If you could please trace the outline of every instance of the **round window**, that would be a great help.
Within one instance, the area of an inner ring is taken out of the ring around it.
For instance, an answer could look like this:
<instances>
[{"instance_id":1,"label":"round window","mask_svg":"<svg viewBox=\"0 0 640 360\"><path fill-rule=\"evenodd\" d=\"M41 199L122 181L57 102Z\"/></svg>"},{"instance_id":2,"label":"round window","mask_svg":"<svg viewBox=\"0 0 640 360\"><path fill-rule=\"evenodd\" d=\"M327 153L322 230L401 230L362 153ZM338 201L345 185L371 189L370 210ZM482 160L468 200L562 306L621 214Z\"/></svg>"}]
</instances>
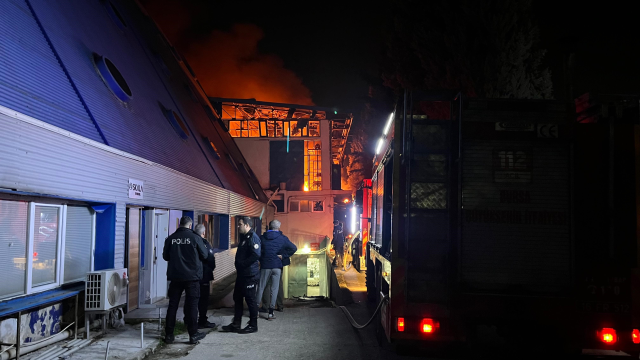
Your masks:
<instances>
[{"instance_id":1,"label":"round window","mask_svg":"<svg viewBox=\"0 0 640 360\"><path fill-rule=\"evenodd\" d=\"M189 130L186 124L175 111L170 110L163 107L163 112L165 116L178 135L184 140L188 139Z\"/></svg>"},{"instance_id":2,"label":"round window","mask_svg":"<svg viewBox=\"0 0 640 360\"><path fill-rule=\"evenodd\" d=\"M96 67L100 75L107 86L121 101L125 102L131 99L132 93L129 86L121 73L112 61L105 57L94 53L93 56Z\"/></svg>"},{"instance_id":3,"label":"round window","mask_svg":"<svg viewBox=\"0 0 640 360\"><path fill-rule=\"evenodd\" d=\"M124 18L117 8L111 1L106 1L105 5L107 12L112 20L120 29L124 30L127 26L126 22L125 22Z\"/></svg>"},{"instance_id":4,"label":"round window","mask_svg":"<svg viewBox=\"0 0 640 360\"><path fill-rule=\"evenodd\" d=\"M215 146L214 142L207 137L205 137L204 139L205 143L208 145L209 150L215 158L219 160L220 158L220 156L216 146Z\"/></svg>"}]
</instances>

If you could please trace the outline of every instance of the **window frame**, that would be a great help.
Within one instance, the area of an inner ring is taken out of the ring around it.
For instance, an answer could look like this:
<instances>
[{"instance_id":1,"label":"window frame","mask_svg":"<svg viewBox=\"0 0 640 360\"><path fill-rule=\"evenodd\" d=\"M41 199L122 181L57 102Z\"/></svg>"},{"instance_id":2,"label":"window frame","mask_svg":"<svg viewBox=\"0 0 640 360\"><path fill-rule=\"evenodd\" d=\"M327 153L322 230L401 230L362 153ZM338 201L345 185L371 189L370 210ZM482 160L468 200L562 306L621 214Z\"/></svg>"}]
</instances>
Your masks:
<instances>
[{"instance_id":1,"label":"window frame","mask_svg":"<svg viewBox=\"0 0 640 360\"><path fill-rule=\"evenodd\" d=\"M20 294L5 296L0 296L0 302L22 297L58 288L66 284L82 281L84 278L80 278L64 281L67 216L68 204L51 203L34 201L27 201L27 220L25 224L27 234L25 250L25 275L23 292ZM59 212L59 216L57 226L56 261L55 272L55 279L53 282L34 286L33 281L33 258L35 243L35 228L36 206L51 207L57 208ZM91 226L91 242L90 265L89 271L94 271L95 253L96 215L90 206L82 205L77 206L87 206L91 212L92 221ZM22 200L6 199L0 198L3 201L20 201Z\"/></svg>"},{"instance_id":2,"label":"window frame","mask_svg":"<svg viewBox=\"0 0 640 360\"><path fill-rule=\"evenodd\" d=\"M48 204L45 203L29 202L28 225L28 232L26 274L25 294L29 295L35 293L54 289L62 285L64 264L64 238L66 235L66 205ZM33 285L33 258L35 235L35 212L36 206L51 207L59 208L59 214L57 227L56 260L55 277L52 283L36 286Z\"/></svg>"},{"instance_id":3,"label":"window frame","mask_svg":"<svg viewBox=\"0 0 640 360\"><path fill-rule=\"evenodd\" d=\"M309 200L312 202L311 207L311 212L314 213L319 213L324 212L324 205L325 201L323 200ZM317 202L321 202L322 204L322 210L317 211L313 209L315 208L314 203L316 203Z\"/></svg>"}]
</instances>

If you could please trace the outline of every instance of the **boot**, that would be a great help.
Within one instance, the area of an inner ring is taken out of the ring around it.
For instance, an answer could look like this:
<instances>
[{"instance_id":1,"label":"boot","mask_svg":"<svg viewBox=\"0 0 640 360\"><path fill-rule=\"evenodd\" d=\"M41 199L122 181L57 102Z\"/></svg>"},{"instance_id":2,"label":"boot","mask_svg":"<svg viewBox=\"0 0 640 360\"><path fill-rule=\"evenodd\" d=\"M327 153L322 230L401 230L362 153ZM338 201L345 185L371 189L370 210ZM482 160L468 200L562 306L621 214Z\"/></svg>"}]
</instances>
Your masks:
<instances>
[{"instance_id":1,"label":"boot","mask_svg":"<svg viewBox=\"0 0 640 360\"><path fill-rule=\"evenodd\" d=\"M241 329L241 325L240 321L236 321L234 318L234 320L231 324L223 326L222 325L221 331L224 332L239 332Z\"/></svg>"},{"instance_id":2,"label":"boot","mask_svg":"<svg viewBox=\"0 0 640 360\"><path fill-rule=\"evenodd\" d=\"M257 324L255 325L250 324L245 327L245 328L238 331L239 334L247 334L254 333L258 331Z\"/></svg>"},{"instance_id":3,"label":"boot","mask_svg":"<svg viewBox=\"0 0 640 360\"><path fill-rule=\"evenodd\" d=\"M207 335L201 332L197 332L191 336L190 335L190 339L189 343L192 344L196 344Z\"/></svg>"}]
</instances>

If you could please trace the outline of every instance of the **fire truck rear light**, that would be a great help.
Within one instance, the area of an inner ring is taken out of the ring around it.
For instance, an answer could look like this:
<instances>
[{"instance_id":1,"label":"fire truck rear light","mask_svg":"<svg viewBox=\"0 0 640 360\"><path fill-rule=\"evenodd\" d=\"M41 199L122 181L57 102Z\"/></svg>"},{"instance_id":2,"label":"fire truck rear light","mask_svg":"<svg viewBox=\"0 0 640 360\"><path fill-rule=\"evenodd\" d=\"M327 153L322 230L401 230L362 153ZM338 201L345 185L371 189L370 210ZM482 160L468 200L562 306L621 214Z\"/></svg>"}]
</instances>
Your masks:
<instances>
[{"instance_id":1,"label":"fire truck rear light","mask_svg":"<svg viewBox=\"0 0 640 360\"><path fill-rule=\"evenodd\" d=\"M420 327L421 332L424 333L429 334L434 332L438 326L439 324L433 321L433 319L427 318L426 318L422 320Z\"/></svg>"},{"instance_id":2,"label":"fire truck rear light","mask_svg":"<svg viewBox=\"0 0 640 360\"><path fill-rule=\"evenodd\" d=\"M602 330L598 332L598 336L601 341L607 344L613 344L617 342L617 337L616 330L612 328L603 328Z\"/></svg>"},{"instance_id":3,"label":"fire truck rear light","mask_svg":"<svg viewBox=\"0 0 640 360\"><path fill-rule=\"evenodd\" d=\"M397 318L397 331L400 332L404 332L405 328L405 322L404 318Z\"/></svg>"},{"instance_id":4,"label":"fire truck rear light","mask_svg":"<svg viewBox=\"0 0 640 360\"><path fill-rule=\"evenodd\" d=\"M634 344L640 344L640 330L637 329L633 329L632 334L632 340Z\"/></svg>"}]
</instances>

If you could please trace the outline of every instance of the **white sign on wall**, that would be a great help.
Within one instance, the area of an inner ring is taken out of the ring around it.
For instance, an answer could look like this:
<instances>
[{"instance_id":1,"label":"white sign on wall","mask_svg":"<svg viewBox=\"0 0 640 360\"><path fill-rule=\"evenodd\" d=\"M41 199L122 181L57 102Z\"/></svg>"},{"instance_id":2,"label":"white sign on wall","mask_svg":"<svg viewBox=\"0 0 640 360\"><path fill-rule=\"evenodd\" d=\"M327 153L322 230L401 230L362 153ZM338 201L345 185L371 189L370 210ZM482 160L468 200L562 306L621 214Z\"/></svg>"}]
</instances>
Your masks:
<instances>
[{"instance_id":1,"label":"white sign on wall","mask_svg":"<svg viewBox=\"0 0 640 360\"><path fill-rule=\"evenodd\" d=\"M143 199L143 181L133 179L129 179L128 187L129 193L128 192L128 197L134 199Z\"/></svg>"}]
</instances>

